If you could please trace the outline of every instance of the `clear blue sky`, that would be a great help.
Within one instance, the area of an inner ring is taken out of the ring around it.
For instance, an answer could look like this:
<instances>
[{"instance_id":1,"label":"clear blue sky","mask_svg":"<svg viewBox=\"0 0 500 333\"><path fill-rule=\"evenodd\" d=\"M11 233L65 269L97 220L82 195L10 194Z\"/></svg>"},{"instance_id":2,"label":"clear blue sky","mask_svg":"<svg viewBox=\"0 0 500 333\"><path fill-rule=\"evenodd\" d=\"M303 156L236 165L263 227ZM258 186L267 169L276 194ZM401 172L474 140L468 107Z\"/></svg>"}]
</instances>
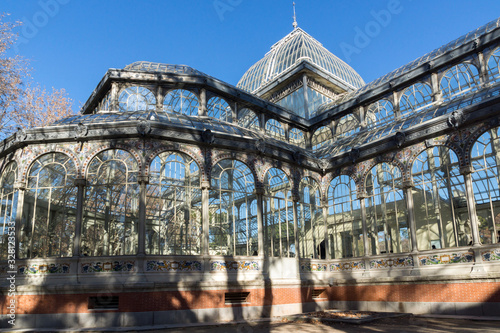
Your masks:
<instances>
[{"instance_id":1,"label":"clear blue sky","mask_svg":"<svg viewBox=\"0 0 500 333\"><path fill-rule=\"evenodd\" d=\"M292 30L292 0L185 0L181 1L53 0L1 0L0 12L11 13L8 19L24 21L24 27L18 30L20 36L16 49L17 53L31 60L34 79L46 87L65 88L73 100L75 111L85 102L108 68L122 68L128 64L139 60L188 65L217 78L235 85L246 70L267 53L272 45ZM500 16L500 1L496 0L309 0L295 0L298 25L333 53L349 63L367 83ZM361 39L359 31L367 33L367 38Z\"/></svg>"}]
</instances>

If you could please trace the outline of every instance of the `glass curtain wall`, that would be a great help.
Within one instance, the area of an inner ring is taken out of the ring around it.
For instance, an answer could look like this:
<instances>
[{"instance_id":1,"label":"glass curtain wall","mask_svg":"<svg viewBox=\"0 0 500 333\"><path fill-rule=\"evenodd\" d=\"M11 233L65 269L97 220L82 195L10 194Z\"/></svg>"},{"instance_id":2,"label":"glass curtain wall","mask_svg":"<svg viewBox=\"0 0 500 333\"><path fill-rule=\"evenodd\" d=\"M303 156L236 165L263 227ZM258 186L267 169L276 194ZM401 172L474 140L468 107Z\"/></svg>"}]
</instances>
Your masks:
<instances>
[{"instance_id":1,"label":"glass curtain wall","mask_svg":"<svg viewBox=\"0 0 500 333\"><path fill-rule=\"evenodd\" d=\"M23 224L21 228L21 239L19 245L19 258L28 258L69 257L73 255L73 242L75 230L76 208L77 204L76 199L77 189L74 185L74 180L76 176L76 169L74 163L67 155L60 153L52 153L41 156L31 166L28 173L28 179L23 208Z\"/></svg>"},{"instance_id":2,"label":"glass curtain wall","mask_svg":"<svg viewBox=\"0 0 500 333\"><path fill-rule=\"evenodd\" d=\"M271 168L266 175L264 183L265 188L264 207L264 240L266 256L283 257L295 257L294 225L293 218L293 203L291 199L291 185L285 173L281 169Z\"/></svg>"},{"instance_id":3,"label":"glass curtain wall","mask_svg":"<svg viewBox=\"0 0 500 333\"><path fill-rule=\"evenodd\" d=\"M424 250L444 248L467 245L471 242L471 229L468 219L467 203L463 179L459 172L458 159L455 153L446 147L440 146L429 148L418 156L413 165L412 173L414 185L413 193L414 203L414 212L416 223L416 229L417 245L419 250Z\"/></svg>"},{"instance_id":4,"label":"glass curtain wall","mask_svg":"<svg viewBox=\"0 0 500 333\"><path fill-rule=\"evenodd\" d=\"M326 247L324 238L325 232L323 218L323 214L321 206L321 197L318 183L309 177L302 178L299 188L299 201L297 206L298 216L298 231L299 235L298 244L300 248L300 254L302 258L326 259Z\"/></svg>"},{"instance_id":5,"label":"glass curtain wall","mask_svg":"<svg viewBox=\"0 0 500 333\"><path fill-rule=\"evenodd\" d=\"M346 258L363 256L364 252L362 223L362 219L359 201L356 196L356 187L354 182L348 175L342 175L337 177L331 182L328 193L328 216L327 221L331 258Z\"/></svg>"},{"instance_id":6,"label":"glass curtain wall","mask_svg":"<svg viewBox=\"0 0 500 333\"><path fill-rule=\"evenodd\" d=\"M476 202L476 210L479 226L480 240L482 244L491 244L500 242L500 188L499 184L500 164L500 128L496 128L486 132L476 141L471 152L471 160L474 170L472 177L474 193L474 197Z\"/></svg>"},{"instance_id":7,"label":"glass curtain wall","mask_svg":"<svg viewBox=\"0 0 500 333\"><path fill-rule=\"evenodd\" d=\"M95 156L89 164L87 174L87 184L83 212L82 240L81 249L83 255L94 256L111 256L136 254L138 249L138 221L139 199L139 186L137 181L138 171L138 164L134 157L126 151L117 149L103 151Z\"/></svg>"},{"instance_id":8,"label":"glass curtain wall","mask_svg":"<svg viewBox=\"0 0 500 333\"><path fill-rule=\"evenodd\" d=\"M150 169L150 181L147 187L146 214L146 253L158 255L201 255L201 236L202 232L200 174L198 166L191 157L180 153L166 152L158 155L152 162Z\"/></svg>"},{"instance_id":9,"label":"glass curtain wall","mask_svg":"<svg viewBox=\"0 0 500 333\"><path fill-rule=\"evenodd\" d=\"M257 204L256 202L254 177L249 167L240 161L227 159L219 162L212 168L211 179L211 187L209 193L209 251L210 255L257 255L258 243L258 232L257 219L254 218Z\"/></svg>"},{"instance_id":10,"label":"glass curtain wall","mask_svg":"<svg viewBox=\"0 0 500 333\"><path fill-rule=\"evenodd\" d=\"M379 254L409 252L411 247L410 246L409 228L407 224L406 215L406 204L402 187L401 172L398 168L387 163L380 163L372 168L366 179L365 187L367 196L365 202L367 225L367 232L369 247L367 254L377 255Z\"/></svg>"},{"instance_id":11,"label":"glass curtain wall","mask_svg":"<svg viewBox=\"0 0 500 333\"><path fill-rule=\"evenodd\" d=\"M0 231L1 235L0 242L0 259L7 259L8 255L8 249L9 227L15 226L15 221L17 209L17 191L15 191L14 185L16 181L17 169L17 164L14 162L10 162L2 172L0 180Z\"/></svg>"}]
</instances>

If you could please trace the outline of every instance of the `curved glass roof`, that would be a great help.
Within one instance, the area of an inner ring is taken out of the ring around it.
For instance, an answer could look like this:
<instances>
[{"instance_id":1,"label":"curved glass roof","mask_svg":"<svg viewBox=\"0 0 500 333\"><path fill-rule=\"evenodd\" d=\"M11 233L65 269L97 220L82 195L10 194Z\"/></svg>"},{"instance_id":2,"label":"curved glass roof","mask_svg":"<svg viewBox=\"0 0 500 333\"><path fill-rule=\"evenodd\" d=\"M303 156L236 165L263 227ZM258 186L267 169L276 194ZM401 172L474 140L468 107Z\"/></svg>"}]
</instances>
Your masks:
<instances>
[{"instance_id":1,"label":"curved glass roof","mask_svg":"<svg viewBox=\"0 0 500 333\"><path fill-rule=\"evenodd\" d=\"M352 68L329 51L320 43L300 28L295 28L292 32L271 47L271 50L260 60L252 66L242 77L236 86L250 92L254 92L264 85L278 76L299 61L306 60L318 66L331 74L347 85L355 89L362 87L365 83L359 74Z\"/></svg>"},{"instance_id":2,"label":"curved glass roof","mask_svg":"<svg viewBox=\"0 0 500 333\"><path fill-rule=\"evenodd\" d=\"M142 61L138 61L133 63L126 66L123 70L134 70L150 72L172 73L177 74L200 75L205 76L209 76L191 67L185 65L181 65L158 63L154 62Z\"/></svg>"},{"instance_id":3,"label":"curved glass roof","mask_svg":"<svg viewBox=\"0 0 500 333\"><path fill-rule=\"evenodd\" d=\"M396 78L401 76L425 63L429 62L438 57L462 45L478 38L485 34L490 32L500 27L500 17L452 41L420 57L415 60L392 71L365 85L353 92L346 93L343 97L322 106L318 114L327 110L328 110L349 100L354 99L366 92L387 83Z\"/></svg>"},{"instance_id":4,"label":"curved glass roof","mask_svg":"<svg viewBox=\"0 0 500 333\"><path fill-rule=\"evenodd\" d=\"M162 111L155 110L153 111L113 112L101 112L94 114L81 114L68 117L55 122L50 126L86 124L84 125L97 124L113 124L123 122L135 122L143 120L147 120L153 123L163 123L173 127L192 129L204 130L208 129L215 133L218 133L250 137L256 139L263 139L267 142L272 142L275 146L285 147L291 150L296 150L297 146L275 139L267 134L263 134L259 131L242 127L234 123L231 123L208 117L190 116Z\"/></svg>"}]
</instances>

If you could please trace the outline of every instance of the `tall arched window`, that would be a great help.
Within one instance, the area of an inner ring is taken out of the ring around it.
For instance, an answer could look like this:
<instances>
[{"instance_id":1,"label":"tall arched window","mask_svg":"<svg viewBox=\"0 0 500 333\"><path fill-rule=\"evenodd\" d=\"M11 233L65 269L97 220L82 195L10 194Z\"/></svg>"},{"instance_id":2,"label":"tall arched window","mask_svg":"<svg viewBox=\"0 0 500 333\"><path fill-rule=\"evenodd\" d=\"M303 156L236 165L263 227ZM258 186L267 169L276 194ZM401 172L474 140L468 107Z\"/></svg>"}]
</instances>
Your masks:
<instances>
[{"instance_id":1,"label":"tall arched window","mask_svg":"<svg viewBox=\"0 0 500 333\"><path fill-rule=\"evenodd\" d=\"M180 153L165 152L160 154L152 161L150 171L150 181L147 187L146 215L146 253L160 255L196 255L201 254L201 234L202 230L201 215L201 207L200 172L198 166L194 160L188 156Z\"/></svg>"},{"instance_id":2,"label":"tall arched window","mask_svg":"<svg viewBox=\"0 0 500 333\"><path fill-rule=\"evenodd\" d=\"M168 92L165 97L163 103L163 107L164 111L169 112L178 113L190 116L198 116L198 107L199 105L197 96L192 92L188 90L180 89L175 89Z\"/></svg>"},{"instance_id":3,"label":"tall arched window","mask_svg":"<svg viewBox=\"0 0 500 333\"><path fill-rule=\"evenodd\" d=\"M364 255L364 249L362 225L362 219L359 201L356 197L356 187L354 181L348 176L342 175L337 177L331 182L328 193L328 218L327 222L329 238L329 244L332 258L339 258L358 257Z\"/></svg>"},{"instance_id":4,"label":"tall arched window","mask_svg":"<svg viewBox=\"0 0 500 333\"><path fill-rule=\"evenodd\" d=\"M0 179L0 236L1 234L0 243L0 259L7 259L8 255L8 237L14 235L9 233L16 231L10 228L15 226L15 221L17 209L17 192L14 187L17 177L17 164L14 162L10 162L2 172Z\"/></svg>"},{"instance_id":5,"label":"tall arched window","mask_svg":"<svg viewBox=\"0 0 500 333\"><path fill-rule=\"evenodd\" d=\"M469 92L477 90L479 82L479 74L477 69L474 65L462 63L454 66L446 71L444 75L441 80L440 87L442 94L443 100L449 100L453 98Z\"/></svg>"},{"instance_id":6,"label":"tall arched window","mask_svg":"<svg viewBox=\"0 0 500 333\"><path fill-rule=\"evenodd\" d=\"M232 110L226 100L220 97L213 97L208 100L207 106L207 113L209 117L215 118L223 121L230 122L232 121Z\"/></svg>"},{"instance_id":7,"label":"tall arched window","mask_svg":"<svg viewBox=\"0 0 500 333\"><path fill-rule=\"evenodd\" d=\"M76 176L76 169L74 163L67 155L60 153L50 153L40 157L32 164L28 173L28 181L24 199L23 216L24 224L21 229L21 240L19 246L20 258L29 258L68 257L73 256L73 242L75 230L76 204L76 197L77 189L74 185L74 180Z\"/></svg>"},{"instance_id":8,"label":"tall arched window","mask_svg":"<svg viewBox=\"0 0 500 333\"><path fill-rule=\"evenodd\" d=\"M315 131L312 137L312 148L315 153L318 149L319 149L327 145L331 142L333 138L332 136L332 132L330 128L326 126L322 126Z\"/></svg>"},{"instance_id":9,"label":"tall arched window","mask_svg":"<svg viewBox=\"0 0 500 333\"><path fill-rule=\"evenodd\" d=\"M294 230L293 213L293 204L291 198L291 185L285 173L279 169L271 168L266 175L264 183L265 188L264 211L264 239L266 256L283 257L295 257L295 252Z\"/></svg>"},{"instance_id":10,"label":"tall arched window","mask_svg":"<svg viewBox=\"0 0 500 333\"><path fill-rule=\"evenodd\" d=\"M292 128L289 132L289 139L290 143L296 145L300 147L305 148L305 139L304 132L296 128Z\"/></svg>"},{"instance_id":11,"label":"tall arched window","mask_svg":"<svg viewBox=\"0 0 500 333\"><path fill-rule=\"evenodd\" d=\"M282 141L285 141L285 131L282 124L278 121L274 119L269 119L266 123L265 128L266 134L267 134L272 137Z\"/></svg>"},{"instance_id":12,"label":"tall arched window","mask_svg":"<svg viewBox=\"0 0 500 333\"><path fill-rule=\"evenodd\" d=\"M240 161L227 159L219 162L212 168L209 206L209 246L211 255L257 255L258 245L257 220L253 218L254 205L256 205L255 184L253 175L249 167ZM247 213L241 211L244 204Z\"/></svg>"},{"instance_id":13,"label":"tall arched window","mask_svg":"<svg viewBox=\"0 0 500 333\"><path fill-rule=\"evenodd\" d=\"M89 164L87 174L87 183L83 214L82 240L81 249L83 255L94 256L111 256L136 254L138 247L138 222L139 186L137 182L138 172L138 162L129 152L117 149L102 151L94 157Z\"/></svg>"},{"instance_id":14,"label":"tall arched window","mask_svg":"<svg viewBox=\"0 0 500 333\"><path fill-rule=\"evenodd\" d=\"M500 66L499 68L500 60L500 48L497 48L490 56L488 60L488 72L489 80L495 82L497 82L500 78Z\"/></svg>"},{"instance_id":15,"label":"tall arched window","mask_svg":"<svg viewBox=\"0 0 500 333\"><path fill-rule=\"evenodd\" d=\"M428 84L424 83L417 83L407 88L406 88L400 100L400 115L403 116L415 113L420 111L428 107L432 102L432 89Z\"/></svg>"},{"instance_id":16,"label":"tall arched window","mask_svg":"<svg viewBox=\"0 0 500 333\"><path fill-rule=\"evenodd\" d=\"M365 253L375 255L379 254L392 253L409 252L411 247L410 244L409 230L406 219L406 205L402 186L401 173L399 168L386 163L380 163L372 168L366 179L365 186L367 196L365 202L367 225L367 234L369 242L369 248Z\"/></svg>"},{"instance_id":17,"label":"tall arched window","mask_svg":"<svg viewBox=\"0 0 500 333\"><path fill-rule=\"evenodd\" d=\"M257 131L260 129L259 122L257 115L251 110L246 108L239 110L238 117L238 125L245 128L251 129Z\"/></svg>"},{"instance_id":18,"label":"tall arched window","mask_svg":"<svg viewBox=\"0 0 500 333\"><path fill-rule=\"evenodd\" d=\"M375 126L387 123L394 120L394 115L393 106L391 102L387 100L383 99L371 104L367 109L365 119L366 117L366 122L368 126Z\"/></svg>"},{"instance_id":19,"label":"tall arched window","mask_svg":"<svg viewBox=\"0 0 500 333\"><path fill-rule=\"evenodd\" d=\"M429 148L420 154L414 162L412 170L413 181L415 186L413 191L414 205L414 212L416 223L416 233L418 249L423 250L461 246L467 245L471 239L470 224L468 220L468 215L463 178L459 173L458 159L455 153L446 147L440 146Z\"/></svg>"},{"instance_id":20,"label":"tall arched window","mask_svg":"<svg viewBox=\"0 0 500 333\"><path fill-rule=\"evenodd\" d=\"M325 230L323 220L323 214L321 206L321 197L318 183L309 177L302 178L299 188L299 201L297 209L298 211L298 231L299 235L298 244L300 251L301 258L307 258L326 259L326 249L324 237L325 235Z\"/></svg>"},{"instance_id":21,"label":"tall arched window","mask_svg":"<svg viewBox=\"0 0 500 333\"><path fill-rule=\"evenodd\" d=\"M347 115L342 117L339 121L336 127L335 134L336 137L348 137L360 131L360 125L358 120L354 115L350 114Z\"/></svg>"},{"instance_id":22,"label":"tall arched window","mask_svg":"<svg viewBox=\"0 0 500 333\"><path fill-rule=\"evenodd\" d=\"M131 86L123 89L119 96L119 111L150 111L156 109L156 99L153 93L148 89L144 87L138 86Z\"/></svg>"},{"instance_id":23,"label":"tall arched window","mask_svg":"<svg viewBox=\"0 0 500 333\"><path fill-rule=\"evenodd\" d=\"M473 187L479 226L480 238L482 244L490 244L500 242L500 187L499 183L500 167L500 128L496 128L486 132L476 141L471 152L471 159L474 170L472 174Z\"/></svg>"}]
</instances>

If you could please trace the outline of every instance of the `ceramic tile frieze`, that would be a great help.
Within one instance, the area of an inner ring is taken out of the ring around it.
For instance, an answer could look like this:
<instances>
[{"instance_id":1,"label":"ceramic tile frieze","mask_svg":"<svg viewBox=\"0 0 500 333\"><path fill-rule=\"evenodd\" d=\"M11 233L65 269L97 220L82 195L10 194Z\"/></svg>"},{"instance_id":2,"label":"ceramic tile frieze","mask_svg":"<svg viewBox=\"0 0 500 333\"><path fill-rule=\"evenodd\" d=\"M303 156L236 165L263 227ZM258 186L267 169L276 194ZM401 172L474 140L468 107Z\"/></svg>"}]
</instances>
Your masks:
<instances>
[{"instance_id":1,"label":"ceramic tile frieze","mask_svg":"<svg viewBox=\"0 0 500 333\"><path fill-rule=\"evenodd\" d=\"M410 255L406 257L402 257L383 259L378 259L370 260L370 268L373 269L377 269L398 268L413 267L414 265L413 259Z\"/></svg>"},{"instance_id":2,"label":"ceramic tile frieze","mask_svg":"<svg viewBox=\"0 0 500 333\"><path fill-rule=\"evenodd\" d=\"M327 270L327 264L319 263L312 263L306 262L308 263L302 263L300 264L300 268L302 272L326 272Z\"/></svg>"},{"instance_id":3,"label":"ceramic tile frieze","mask_svg":"<svg viewBox=\"0 0 500 333\"><path fill-rule=\"evenodd\" d=\"M496 261L500 261L500 249L493 249L486 251L482 251L481 254L482 260L486 262Z\"/></svg>"},{"instance_id":4,"label":"ceramic tile frieze","mask_svg":"<svg viewBox=\"0 0 500 333\"><path fill-rule=\"evenodd\" d=\"M202 271L202 263L199 261L184 261L156 260L147 260L146 271L151 272L179 272L179 271L183 272Z\"/></svg>"},{"instance_id":5,"label":"ceramic tile frieze","mask_svg":"<svg viewBox=\"0 0 500 333\"><path fill-rule=\"evenodd\" d=\"M361 261L342 262L338 263L334 263L330 265L330 272L347 271L364 270L365 268L365 264L363 260L359 260Z\"/></svg>"},{"instance_id":6,"label":"ceramic tile frieze","mask_svg":"<svg viewBox=\"0 0 500 333\"><path fill-rule=\"evenodd\" d=\"M37 264L19 265L18 270L19 274L27 275L42 274L66 274L70 272L70 263L53 263L49 264L43 263L45 264Z\"/></svg>"},{"instance_id":7,"label":"ceramic tile frieze","mask_svg":"<svg viewBox=\"0 0 500 333\"><path fill-rule=\"evenodd\" d=\"M91 273L112 272L135 272L135 261L101 261L99 262L91 262L81 263L81 273Z\"/></svg>"},{"instance_id":8,"label":"ceramic tile frieze","mask_svg":"<svg viewBox=\"0 0 500 333\"><path fill-rule=\"evenodd\" d=\"M260 271L260 266L259 262L255 261L210 261L210 267L211 271Z\"/></svg>"},{"instance_id":9,"label":"ceramic tile frieze","mask_svg":"<svg viewBox=\"0 0 500 333\"><path fill-rule=\"evenodd\" d=\"M474 256L473 252L457 252L453 253L439 254L418 256L421 266L428 266L445 264L468 263L474 261Z\"/></svg>"}]
</instances>

